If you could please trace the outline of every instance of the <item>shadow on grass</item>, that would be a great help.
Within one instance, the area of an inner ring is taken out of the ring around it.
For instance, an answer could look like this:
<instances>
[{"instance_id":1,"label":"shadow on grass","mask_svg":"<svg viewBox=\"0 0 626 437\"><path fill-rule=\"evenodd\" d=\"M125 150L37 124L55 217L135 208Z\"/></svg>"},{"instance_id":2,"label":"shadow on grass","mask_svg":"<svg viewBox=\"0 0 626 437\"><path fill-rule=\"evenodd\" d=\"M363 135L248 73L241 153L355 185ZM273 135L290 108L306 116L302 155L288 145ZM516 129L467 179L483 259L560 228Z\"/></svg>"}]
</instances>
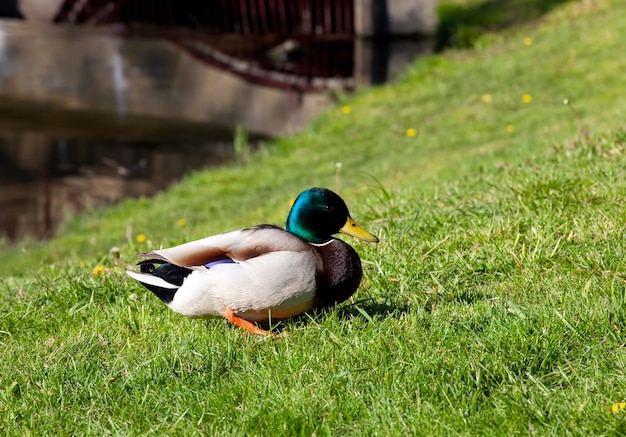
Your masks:
<instances>
[{"instance_id":1,"label":"shadow on grass","mask_svg":"<svg viewBox=\"0 0 626 437\"><path fill-rule=\"evenodd\" d=\"M388 317L392 317L408 313L411 308L407 305L390 305L386 303L377 302L372 298L357 301L352 304L343 306L338 309L338 317L342 320L350 319L356 317L364 317L368 319L372 319L378 316Z\"/></svg>"},{"instance_id":2,"label":"shadow on grass","mask_svg":"<svg viewBox=\"0 0 626 437\"><path fill-rule=\"evenodd\" d=\"M360 300L348 305L343 305L337 309L337 315L339 320L346 321L355 318L365 318L371 321L379 316L388 317L392 317L407 313L410 308L408 305L391 305L374 301L371 297L370 299ZM327 307L329 308L317 309L289 319L269 324L267 323L258 323L258 325L264 329L268 329L277 334L284 332L289 332L289 324L293 322L297 323L308 324L310 319L314 319L328 311L332 311L334 307Z\"/></svg>"},{"instance_id":3,"label":"shadow on grass","mask_svg":"<svg viewBox=\"0 0 626 437\"><path fill-rule=\"evenodd\" d=\"M442 2L438 8L438 24L435 36L435 51L441 51L447 48L465 48L473 46L477 39L486 33L497 31L531 22L540 18L553 9L573 0L475 0L465 5Z\"/></svg>"},{"instance_id":4,"label":"shadow on grass","mask_svg":"<svg viewBox=\"0 0 626 437\"><path fill-rule=\"evenodd\" d=\"M356 301L351 304L344 304L337 308L337 316L340 321L347 321L356 318L366 318L370 323L381 317L399 317L408 313L413 305L401 304L391 304L384 302L379 302L372 298ZM457 293L451 294L439 294L428 297L422 303L423 309L429 313L437 306L443 304L455 303L465 305L472 305L478 302L488 300L493 300L492 296L481 293L471 289L465 289ZM332 311L334 307L319 309L288 319L269 324L267 323L259 323L258 325L275 333L289 332L289 324L292 322L301 323L305 325L309 323L311 319L323 314L328 311Z\"/></svg>"}]
</instances>

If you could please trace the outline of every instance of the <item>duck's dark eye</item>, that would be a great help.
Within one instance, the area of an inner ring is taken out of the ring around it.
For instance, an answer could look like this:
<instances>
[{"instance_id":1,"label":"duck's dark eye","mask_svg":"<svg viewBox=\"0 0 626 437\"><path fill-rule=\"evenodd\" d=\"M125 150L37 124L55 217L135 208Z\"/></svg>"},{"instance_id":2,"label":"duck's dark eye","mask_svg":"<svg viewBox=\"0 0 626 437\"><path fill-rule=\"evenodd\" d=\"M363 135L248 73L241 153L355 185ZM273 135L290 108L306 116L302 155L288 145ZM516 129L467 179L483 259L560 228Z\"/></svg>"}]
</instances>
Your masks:
<instances>
[{"instance_id":1,"label":"duck's dark eye","mask_svg":"<svg viewBox=\"0 0 626 437\"><path fill-rule=\"evenodd\" d=\"M327 211L332 211L333 209L334 208L330 205L324 205L324 209Z\"/></svg>"}]
</instances>

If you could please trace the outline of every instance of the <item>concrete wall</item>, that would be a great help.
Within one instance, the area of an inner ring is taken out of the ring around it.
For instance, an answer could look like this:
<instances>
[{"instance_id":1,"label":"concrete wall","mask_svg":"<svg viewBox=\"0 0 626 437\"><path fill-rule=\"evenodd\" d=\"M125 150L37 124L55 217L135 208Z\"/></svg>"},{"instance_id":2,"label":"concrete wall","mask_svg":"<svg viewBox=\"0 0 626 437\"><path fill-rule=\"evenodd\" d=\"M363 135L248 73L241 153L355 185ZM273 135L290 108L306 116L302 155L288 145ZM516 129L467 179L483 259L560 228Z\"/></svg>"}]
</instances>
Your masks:
<instances>
[{"instance_id":1,"label":"concrete wall","mask_svg":"<svg viewBox=\"0 0 626 437\"><path fill-rule=\"evenodd\" d=\"M31 20L52 21L61 7L64 0L17 0L17 6L23 17Z\"/></svg>"},{"instance_id":2,"label":"concrete wall","mask_svg":"<svg viewBox=\"0 0 626 437\"><path fill-rule=\"evenodd\" d=\"M0 22L0 103L11 101L50 105L59 110L90 111L114 116L123 122L131 122L133 117L151 117L157 120L182 120L200 125L230 126L245 125L253 134L270 135L293 132L307 124L312 117L332 102L328 95L320 93L306 93L263 86L247 82L240 77L202 62L165 40L149 38L122 38L111 33L105 28L95 28L84 26L54 25L40 22L8 20Z\"/></svg>"},{"instance_id":3,"label":"concrete wall","mask_svg":"<svg viewBox=\"0 0 626 437\"><path fill-rule=\"evenodd\" d=\"M436 6L438 0L354 0L355 12L355 31L358 36L371 37L382 35L404 36L427 35L432 35L437 27Z\"/></svg>"}]
</instances>

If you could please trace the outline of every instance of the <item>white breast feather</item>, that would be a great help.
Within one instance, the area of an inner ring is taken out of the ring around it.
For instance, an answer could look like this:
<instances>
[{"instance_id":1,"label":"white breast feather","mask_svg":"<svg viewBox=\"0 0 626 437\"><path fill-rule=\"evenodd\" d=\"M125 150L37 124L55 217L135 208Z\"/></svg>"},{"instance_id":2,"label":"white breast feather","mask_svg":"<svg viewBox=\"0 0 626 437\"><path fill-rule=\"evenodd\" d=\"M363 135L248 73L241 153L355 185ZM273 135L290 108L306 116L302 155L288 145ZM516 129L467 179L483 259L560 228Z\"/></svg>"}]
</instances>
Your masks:
<instances>
[{"instance_id":1,"label":"white breast feather","mask_svg":"<svg viewBox=\"0 0 626 437\"><path fill-rule=\"evenodd\" d=\"M273 319L285 318L309 310L315 291L315 273L318 267L316 256L310 251L282 251L273 252L238 263L217 265L207 270L196 270L187 277L169 305L173 310L189 317L200 317L223 316L226 307L231 308L237 315L251 321L260 321L267 320L269 310Z\"/></svg>"}]
</instances>

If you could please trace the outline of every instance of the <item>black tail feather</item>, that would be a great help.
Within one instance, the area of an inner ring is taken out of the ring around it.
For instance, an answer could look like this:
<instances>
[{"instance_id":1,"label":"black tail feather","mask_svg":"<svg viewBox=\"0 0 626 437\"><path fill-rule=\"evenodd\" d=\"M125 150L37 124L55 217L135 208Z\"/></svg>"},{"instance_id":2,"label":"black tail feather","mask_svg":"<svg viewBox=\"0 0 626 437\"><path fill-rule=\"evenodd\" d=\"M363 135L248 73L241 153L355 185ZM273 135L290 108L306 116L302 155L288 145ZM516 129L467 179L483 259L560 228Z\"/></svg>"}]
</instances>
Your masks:
<instances>
[{"instance_id":1,"label":"black tail feather","mask_svg":"<svg viewBox=\"0 0 626 437\"><path fill-rule=\"evenodd\" d=\"M161 278L169 283L180 287L183 283L184 279L192 272L192 270L156 259L152 259L141 261L139 264L141 273L147 273ZM172 301L179 288L166 288L144 283L142 281L142 285L152 292L165 303L168 304ZM157 267L154 265L160 265Z\"/></svg>"}]
</instances>

